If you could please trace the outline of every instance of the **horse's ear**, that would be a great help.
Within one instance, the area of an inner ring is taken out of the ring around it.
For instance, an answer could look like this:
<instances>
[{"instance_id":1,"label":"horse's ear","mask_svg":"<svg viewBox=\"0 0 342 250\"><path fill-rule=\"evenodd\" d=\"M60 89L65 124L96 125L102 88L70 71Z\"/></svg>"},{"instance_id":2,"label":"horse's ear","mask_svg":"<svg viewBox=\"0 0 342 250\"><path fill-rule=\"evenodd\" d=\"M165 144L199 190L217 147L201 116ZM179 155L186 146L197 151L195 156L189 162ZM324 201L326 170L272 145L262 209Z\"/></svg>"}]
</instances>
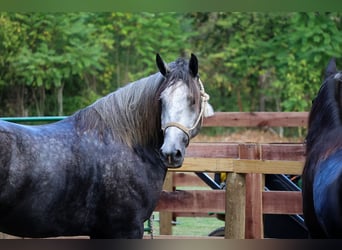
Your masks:
<instances>
[{"instance_id":1,"label":"horse's ear","mask_svg":"<svg viewBox=\"0 0 342 250\"><path fill-rule=\"evenodd\" d=\"M326 68L325 72L325 76L324 76L326 80L329 76L330 76L337 73L336 62L335 63L335 58L331 58Z\"/></svg>"},{"instance_id":2,"label":"horse's ear","mask_svg":"<svg viewBox=\"0 0 342 250\"><path fill-rule=\"evenodd\" d=\"M193 54L191 52L191 57L189 63L189 68L190 74L194 77L196 77L198 73L198 62L197 57Z\"/></svg>"},{"instance_id":3,"label":"horse's ear","mask_svg":"<svg viewBox=\"0 0 342 250\"><path fill-rule=\"evenodd\" d=\"M156 57L156 63L160 72L163 76L167 76L166 75L169 71L167 66L164 62L160 55L157 52Z\"/></svg>"}]
</instances>

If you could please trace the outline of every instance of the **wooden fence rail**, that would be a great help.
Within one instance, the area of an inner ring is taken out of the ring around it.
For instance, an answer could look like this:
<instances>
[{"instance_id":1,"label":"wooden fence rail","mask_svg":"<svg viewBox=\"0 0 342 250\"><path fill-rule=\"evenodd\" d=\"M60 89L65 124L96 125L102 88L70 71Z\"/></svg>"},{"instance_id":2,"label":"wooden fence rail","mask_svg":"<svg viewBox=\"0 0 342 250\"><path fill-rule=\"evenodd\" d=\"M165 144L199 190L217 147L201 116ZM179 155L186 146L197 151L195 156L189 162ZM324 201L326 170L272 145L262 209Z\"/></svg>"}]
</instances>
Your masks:
<instances>
[{"instance_id":1,"label":"wooden fence rail","mask_svg":"<svg viewBox=\"0 0 342 250\"><path fill-rule=\"evenodd\" d=\"M204 119L204 126L211 127L274 127L307 127L308 112L216 112L214 116Z\"/></svg>"},{"instance_id":2,"label":"wooden fence rail","mask_svg":"<svg viewBox=\"0 0 342 250\"><path fill-rule=\"evenodd\" d=\"M185 172L227 172L226 190L207 190L173 191L172 177L168 177L168 185L166 185L156 209L161 212L161 234L172 232L169 228L172 212L193 214L211 212L223 212L228 215L225 219L225 238L231 239L254 238L263 238L263 214L302 214L301 192L285 191L264 191L263 174L282 174L301 175L305 154L305 148L304 143L216 143L190 143L183 166L178 169L170 169L168 175ZM204 120L204 127L274 127L278 126L285 127L306 127L308 112L258 112L254 113L228 112L220 112ZM167 212L167 220L163 220L163 213Z\"/></svg>"}]
</instances>

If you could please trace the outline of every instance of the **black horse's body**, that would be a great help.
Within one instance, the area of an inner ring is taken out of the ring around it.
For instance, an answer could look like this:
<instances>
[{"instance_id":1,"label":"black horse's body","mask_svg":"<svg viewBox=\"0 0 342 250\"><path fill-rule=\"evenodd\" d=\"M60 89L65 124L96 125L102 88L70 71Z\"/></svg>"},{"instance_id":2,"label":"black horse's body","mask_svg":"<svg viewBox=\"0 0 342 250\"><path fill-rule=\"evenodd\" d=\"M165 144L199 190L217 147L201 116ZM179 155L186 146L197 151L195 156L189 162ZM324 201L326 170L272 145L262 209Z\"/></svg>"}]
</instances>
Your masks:
<instances>
[{"instance_id":1,"label":"black horse's body","mask_svg":"<svg viewBox=\"0 0 342 250\"><path fill-rule=\"evenodd\" d=\"M196 108L179 105L180 109L198 114L201 99L197 74L197 58L192 55L190 62L180 59L166 66L158 55L157 62L162 74L158 73L129 84L70 116L62 121L47 125L29 126L0 121L0 232L26 237L43 237L88 235L92 238L142 238L144 230L143 224L151 215L158 201L167 169L173 165L178 167L184 156L182 153L188 142L184 133L177 145L173 147L172 137L167 141L161 128L161 117L163 113L163 102L171 101L161 99L161 95L166 88L174 88L181 86L185 89L196 91L190 96L184 95L184 104L196 104ZM161 146L167 144L167 151L160 153ZM190 136L195 136L201 124L196 125L196 131ZM176 110L178 115L183 113ZM188 101L192 98L197 101ZM169 115L170 120L175 118ZM177 129L168 129L172 132Z\"/></svg>"},{"instance_id":2,"label":"black horse's body","mask_svg":"<svg viewBox=\"0 0 342 250\"><path fill-rule=\"evenodd\" d=\"M309 117L308 134L306 140L306 160L302 176L303 180L303 210L305 222L308 228L309 233L311 238L342 238L342 74L337 72L335 61L331 60L326 70L325 79L316 98L313 102Z\"/></svg>"}]
</instances>

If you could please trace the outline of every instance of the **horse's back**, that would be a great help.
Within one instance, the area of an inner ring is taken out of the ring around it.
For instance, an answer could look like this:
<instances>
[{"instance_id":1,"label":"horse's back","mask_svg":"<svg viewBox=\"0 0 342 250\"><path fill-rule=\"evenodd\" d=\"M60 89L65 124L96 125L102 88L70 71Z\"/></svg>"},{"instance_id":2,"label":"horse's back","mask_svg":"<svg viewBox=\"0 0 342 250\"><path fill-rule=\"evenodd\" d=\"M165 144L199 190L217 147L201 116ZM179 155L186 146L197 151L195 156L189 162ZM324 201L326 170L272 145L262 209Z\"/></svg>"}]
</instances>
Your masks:
<instances>
[{"instance_id":1,"label":"horse's back","mask_svg":"<svg viewBox=\"0 0 342 250\"><path fill-rule=\"evenodd\" d=\"M342 148L330 155L325 159L318 162L317 171L314 178L313 187L313 199L315 211L318 221L321 226L329 238L342 238L342 180Z\"/></svg>"},{"instance_id":2,"label":"horse's back","mask_svg":"<svg viewBox=\"0 0 342 250\"><path fill-rule=\"evenodd\" d=\"M61 166L63 161L70 160L71 155L70 150L75 139L75 133L72 124L68 121L64 121L52 124L32 126L18 124L2 121L0 121L0 151L1 155L7 154L6 158L10 157L10 162L0 162L2 169L7 166L17 170L18 171L29 170L25 168L30 166L30 171L40 168L55 167L54 165ZM5 157L1 157L5 161Z\"/></svg>"}]
</instances>

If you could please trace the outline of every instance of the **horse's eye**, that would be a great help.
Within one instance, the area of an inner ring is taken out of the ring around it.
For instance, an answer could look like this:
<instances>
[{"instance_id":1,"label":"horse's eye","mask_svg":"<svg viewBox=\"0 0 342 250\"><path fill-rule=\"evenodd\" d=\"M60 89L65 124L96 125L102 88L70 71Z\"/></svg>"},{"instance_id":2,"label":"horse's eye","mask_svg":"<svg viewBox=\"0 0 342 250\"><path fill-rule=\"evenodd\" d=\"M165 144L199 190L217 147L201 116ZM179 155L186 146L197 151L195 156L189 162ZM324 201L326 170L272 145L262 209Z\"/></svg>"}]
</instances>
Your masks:
<instances>
[{"instance_id":1,"label":"horse's eye","mask_svg":"<svg viewBox=\"0 0 342 250\"><path fill-rule=\"evenodd\" d=\"M189 97L187 98L189 103L191 106L195 105L195 98L191 97Z\"/></svg>"},{"instance_id":2,"label":"horse's eye","mask_svg":"<svg viewBox=\"0 0 342 250\"><path fill-rule=\"evenodd\" d=\"M184 136L183 140L182 140L185 145L189 144L189 138L186 136Z\"/></svg>"}]
</instances>

